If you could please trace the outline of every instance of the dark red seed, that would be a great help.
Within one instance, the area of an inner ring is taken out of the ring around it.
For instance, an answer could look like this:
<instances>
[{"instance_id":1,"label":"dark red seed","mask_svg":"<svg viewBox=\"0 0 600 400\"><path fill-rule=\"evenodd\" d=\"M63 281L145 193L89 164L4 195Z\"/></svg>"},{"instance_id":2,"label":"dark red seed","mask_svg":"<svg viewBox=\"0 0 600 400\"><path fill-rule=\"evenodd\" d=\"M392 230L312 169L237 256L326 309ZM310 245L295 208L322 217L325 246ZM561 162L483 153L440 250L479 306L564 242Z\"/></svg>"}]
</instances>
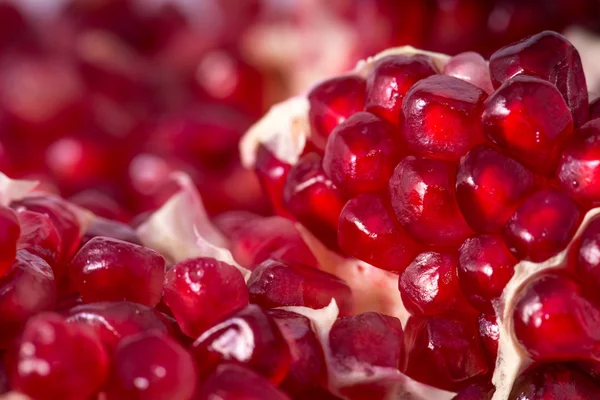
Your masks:
<instances>
[{"instance_id":1,"label":"dark red seed","mask_svg":"<svg viewBox=\"0 0 600 400\"><path fill-rule=\"evenodd\" d=\"M0 206L0 278L4 275L15 259L17 248L17 244L20 234L20 227L18 218L13 210L5 206Z\"/></svg>"},{"instance_id":2,"label":"dark red seed","mask_svg":"<svg viewBox=\"0 0 600 400\"><path fill-rule=\"evenodd\" d=\"M256 154L255 169L263 189L268 196L274 209L277 214L286 216L288 213L283 204L282 194L286 179L291 167L291 165L277 159L267 147L263 145L258 147Z\"/></svg>"},{"instance_id":3,"label":"dark red seed","mask_svg":"<svg viewBox=\"0 0 600 400\"><path fill-rule=\"evenodd\" d=\"M479 331L479 336L489 364L491 369L495 367L498 350L499 330L496 314L482 314L478 317Z\"/></svg>"},{"instance_id":4,"label":"dark red seed","mask_svg":"<svg viewBox=\"0 0 600 400\"><path fill-rule=\"evenodd\" d=\"M112 238L124 241L138 245L142 245L141 244L135 230L128 225L118 221L97 217L86 230L81 241L81 246L83 246L93 238L100 236Z\"/></svg>"},{"instance_id":5,"label":"dark red seed","mask_svg":"<svg viewBox=\"0 0 600 400\"><path fill-rule=\"evenodd\" d=\"M535 367L527 371L516 379L508 399L511 400L548 399L557 400L588 400L600 397L600 386L587 376L570 366L554 363L552 364L543 364Z\"/></svg>"},{"instance_id":6,"label":"dark red seed","mask_svg":"<svg viewBox=\"0 0 600 400\"><path fill-rule=\"evenodd\" d=\"M53 271L60 273L63 267L61 263L62 247L62 241L58 231L51 220L47 215L27 210L21 210L17 214L21 228L21 234L19 238L18 247L20 249L26 250L30 253L39 257L46 261L53 269Z\"/></svg>"},{"instance_id":7,"label":"dark red seed","mask_svg":"<svg viewBox=\"0 0 600 400\"><path fill-rule=\"evenodd\" d=\"M491 400L493 395L495 391L495 387L491 384L473 384L461 390L452 400Z\"/></svg>"}]
</instances>

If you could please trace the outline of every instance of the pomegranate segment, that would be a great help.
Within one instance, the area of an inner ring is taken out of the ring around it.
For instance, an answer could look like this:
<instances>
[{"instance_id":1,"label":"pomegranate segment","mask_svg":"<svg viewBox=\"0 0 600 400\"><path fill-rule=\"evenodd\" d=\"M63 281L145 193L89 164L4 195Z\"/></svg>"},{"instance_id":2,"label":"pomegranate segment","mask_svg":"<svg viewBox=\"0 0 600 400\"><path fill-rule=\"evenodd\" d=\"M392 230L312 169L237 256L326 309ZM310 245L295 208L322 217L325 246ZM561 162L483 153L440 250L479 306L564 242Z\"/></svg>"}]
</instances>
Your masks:
<instances>
[{"instance_id":1,"label":"pomegranate segment","mask_svg":"<svg viewBox=\"0 0 600 400\"><path fill-rule=\"evenodd\" d=\"M144 399L151 400L170 399L191 400L195 392L197 379L194 362L190 354L179 344L173 339L159 332L151 331L135 335L121 341L115 351L112 362L113 368L105 392L107 400Z\"/></svg>"},{"instance_id":2,"label":"pomegranate segment","mask_svg":"<svg viewBox=\"0 0 600 400\"><path fill-rule=\"evenodd\" d=\"M463 293L469 302L480 311L494 313L492 301L500 297L504 288L513 275L517 260L510 252L500 237L488 235L475 235L466 240L459 249L458 280Z\"/></svg>"},{"instance_id":3,"label":"pomegranate segment","mask_svg":"<svg viewBox=\"0 0 600 400\"><path fill-rule=\"evenodd\" d=\"M408 156L398 164L389 182L389 188L391 204L396 216L404 228L416 239L424 244L443 247L459 246L472 232L459 209L456 198L455 189L456 166L448 162L412 156Z\"/></svg>"},{"instance_id":4,"label":"pomegranate segment","mask_svg":"<svg viewBox=\"0 0 600 400\"><path fill-rule=\"evenodd\" d=\"M357 112L346 119L334 129L328 139L323 160L323 170L336 186L351 194L357 194L367 192L378 192L387 188L388 180L401 156L394 141L395 132L392 125L371 113L363 112Z\"/></svg>"},{"instance_id":5,"label":"pomegranate segment","mask_svg":"<svg viewBox=\"0 0 600 400\"><path fill-rule=\"evenodd\" d=\"M5 206L0 206L0 277L4 275L12 263L16 255L17 248L17 244L20 234L20 228L19 221L14 211Z\"/></svg>"},{"instance_id":6,"label":"pomegranate segment","mask_svg":"<svg viewBox=\"0 0 600 400\"><path fill-rule=\"evenodd\" d=\"M21 232L18 242L18 248L26 251L41 258L50 265L55 273L60 273L61 266L60 266L62 251L62 239L52 221L49 217L43 214L31 211L23 210L17 213Z\"/></svg>"},{"instance_id":7,"label":"pomegranate segment","mask_svg":"<svg viewBox=\"0 0 600 400\"><path fill-rule=\"evenodd\" d=\"M365 101L366 82L362 77L348 75L328 80L321 83L312 89L308 95L308 99L310 104L309 116L312 132L315 136L312 140L320 147L324 146L325 142L335 127L353 114L364 109Z\"/></svg>"},{"instance_id":8,"label":"pomegranate segment","mask_svg":"<svg viewBox=\"0 0 600 400\"><path fill-rule=\"evenodd\" d=\"M498 151L490 147L483 145L474 148L462 157L459 164L456 181L456 195L458 204L466 220L474 231L485 233L491 233L500 232L526 195L533 189L537 178L525 167L514 159L507 157Z\"/></svg>"},{"instance_id":9,"label":"pomegranate segment","mask_svg":"<svg viewBox=\"0 0 600 400\"><path fill-rule=\"evenodd\" d=\"M483 90L472 84L454 77L442 75L433 75L418 82L410 89L403 100L402 109L404 120L404 125L401 131L404 140L409 150L417 155L449 161L456 161L471 148L483 141L479 119L481 106L487 95Z\"/></svg>"},{"instance_id":10,"label":"pomegranate segment","mask_svg":"<svg viewBox=\"0 0 600 400\"><path fill-rule=\"evenodd\" d=\"M581 212L576 203L564 193L551 189L546 189L531 195L517 210L507 223L504 232L504 239L511 252L518 258L538 262L544 261L557 254L566 247L572 238L581 220Z\"/></svg>"},{"instance_id":11,"label":"pomegranate segment","mask_svg":"<svg viewBox=\"0 0 600 400\"><path fill-rule=\"evenodd\" d=\"M150 306L155 306L160 300L162 294L165 271L165 260L161 255L151 249L116 239L100 236L92 239L81 248L71 261L70 265L69 278L83 298L84 302L128 300Z\"/></svg>"},{"instance_id":12,"label":"pomegranate segment","mask_svg":"<svg viewBox=\"0 0 600 400\"><path fill-rule=\"evenodd\" d=\"M566 38L556 32L544 31L504 47L492 54L489 65L491 78L495 88L517 75L533 75L548 81L557 87L567 104L573 116L575 126L581 126L588 118L588 91L581 61L578 51ZM539 104L551 104L548 100L544 100Z\"/></svg>"},{"instance_id":13,"label":"pomegranate segment","mask_svg":"<svg viewBox=\"0 0 600 400\"><path fill-rule=\"evenodd\" d=\"M513 318L515 337L523 348L535 361L597 360L600 356L598 352L598 344L600 340L600 309L590 300L586 298L580 286L568 277L561 274L548 273L530 282L516 297Z\"/></svg>"},{"instance_id":14,"label":"pomegranate segment","mask_svg":"<svg viewBox=\"0 0 600 400\"><path fill-rule=\"evenodd\" d=\"M548 175L553 174L559 159L561 146L573 134L573 118L563 98L555 86L544 80L530 76L520 75L507 81L484 102L484 109L481 119L484 131L488 139L531 169L537 172Z\"/></svg>"},{"instance_id":15,"label":"pomegranate segment","mask_svg":"<svg viewBox=\"0 0 600 400\"><path fill-rule=\"evenodd\" d=\"M466 313L473 312L472 307L468 304L461 291L457 274L457 266L458 260L455 254L446 254L434 252L426 252L418 255L402 274L399 279L399 289L405 307L413 316L432 316L449 313Z\"/></svg>"},{"instance_id":16,"label":"pomegranate segment","mask_svg":"<svg viewBox=\"0 0 600 400\"><path fill-rule=\"evenodd\" d=\"M509 400L534 399L579 400L586 400L600 397L600 387L597 383L584 374L570 366L563 364L542 364L527 371L516 380L510 393Z\"/></svg>"},{"instance_id":17,"label":"pomegranate segment","mask_svg":"<svg viewBox=\"0 0 600 400\"><path fill-rule=\"evenodd\" d=\"M345 202L344 196L334 183L326 176L323 170L321 157L314 153L310 153L300 159L298 163L289 172L283 192L283 202L285 207L297 220L314 233L327 245L332 248L337 247L337 235L336 235L338 219Z\"/></svg>"},{"instance_id":18,"label":"pomegranate segment","mask_svg":"<svg viewBox=\"0 0 600 400\"><path fill-rule=\"evenodd\" d=\"M365 107L367 111L377 115L397 127L403 127L402 104L404 97L411 86L423 79L437 73L429 56L421 55L409 56L405 55L396 55L380 58L367 76L366 103Z\"/></svg>"},{"instance_id":19,"label":"pomegranate segment","mask_svg":"<svg viewBox=\"0 0 600 400\"><path fill-rule=\"evenodd\" d=\"M121 340L133 335L149 331L168 333L167 327L161 318L160 313L153 309L143 305L126 301L120 301L116 302L99 302L79 305L72 308L65 313L67 323L80 324L85 325L91 328L106 347L112 350L116 347Z\"/></svg>"},{"instance_id":20,"label":"pomegranate segment","mask_svg":"<svg viewBox=\"0 0 600 400\"><path fill-rule=\"evenodd\" d=\"M206 379L193 400L212 400L216 398L223 400L289 400L291 399L273 385L266 379L247 369L240 366L228 364L223 364L217 368L215 372Z\"/></svg>"},{"instance_id":21,"label":"pomegranate segment","mask_svg":"<svg viewBox=\"0 0 600 400\"><path fill-rule=\"evenodd\" d=\"M55 306L57 294L56 284L51 267L42 259L24 250L18 250L14 261L5 274L0 279L0 328L0 349L5 349L19 333L29 318L43 311L51 311Z\"/></svg>"},{"instance_id":22,"label":"pomegranate segment","mask_svg":"<svg viewBox=\"0 0 600 400\"><path fill-rule=\"evenodd\" d=\"M406 355L401 366L401 370L414 379L438 388L453 391L457 391L467 386L488 373L488 364L478 336L477 324L473 317L449 317L445 316L427 317L413 317L409 319L405 328L404 341Z\"/></svg>"},{"instance_id":23,"label":"pomegranate segment","mask_svg":"<svg viewBox=\"0 0 600 400\"><path fill-rule=\"evenodd\" d=\"M379 268L400 274L419 252L420 246L412 239L398 222L387 199L377 194L370 194L366 193L357 196L348 201L342 210L338 226L338 244L344 253L366 262Z\"/></svg>"},{"instance_id":24,"label":"pomegranate segment","mask_svg":"<svg viewBox=\"0 0 600 400\"><path fill-rule=\"evenodd\" d=\"M347 369L349 371L360 370L362 365L383 367L398 368L403 355L403 334L401 322L396 318L373 312L368 312L358 315L338 318L331 329L329 336L329 345L337 368Z\"/></svg>"},{"instance_id":25,"label":"pomegranate segment","mask_svg":"<svg viewBox=\"0 0 600 400\"><path fill-rule=\"evenodd\" d=\"M201 377L208 375L221 363L231 362L245 366L262 375L274 384L281 383L289 371L291 358L289 348L275 321L256 305L250 305L245 308L231 315L226 319L206 331L196 339L190 350L196 361L199 373Z\"/></svg>"},{"instance_id":26,"label":"pomegranate segment","mask_svg":"<svg viewBox=\"0 0 600 400\"><path fill-rule=\"evenodd\" d=\"M167 272L164 287L164 302L172 312L184 333L191 337L196 337L226 316L248 305L248 292L243 276L237 268L226 263L210 258L198 258L184 261L176 264Z\"/></svg>"},{"instance_id":27,"label":"pomegranate segment","mask_svg":"<svg viewBox=\"0 0 600 400\"><path fill-rule=\"evenodd\" d=\"M60 315L49 313L42 313L32 318L27 324L14 350L14 354L8 365L10 383L13 388L33 398L41 400L52 399L78 400L87 399L95 393L108 375L109 359L105 349L99 339L86 326L70 325Z\"/></svg>"},{"instance_id":28,"label":"pomegranate segment","mask_svg":"<svg viewBox=\"0 0 600 400\"><path fill-rule=\"evenodd\" d=\"M298 263L285 263L273 260L267 260L258 266L252 273L247 281L250 301L264 308L272 308L286 306L299 306L317 309L325 307L335 298L341 315L348 315L352 313L353 305L352 292L346 283L334 275Z\"/></svg>"}]
</instances>

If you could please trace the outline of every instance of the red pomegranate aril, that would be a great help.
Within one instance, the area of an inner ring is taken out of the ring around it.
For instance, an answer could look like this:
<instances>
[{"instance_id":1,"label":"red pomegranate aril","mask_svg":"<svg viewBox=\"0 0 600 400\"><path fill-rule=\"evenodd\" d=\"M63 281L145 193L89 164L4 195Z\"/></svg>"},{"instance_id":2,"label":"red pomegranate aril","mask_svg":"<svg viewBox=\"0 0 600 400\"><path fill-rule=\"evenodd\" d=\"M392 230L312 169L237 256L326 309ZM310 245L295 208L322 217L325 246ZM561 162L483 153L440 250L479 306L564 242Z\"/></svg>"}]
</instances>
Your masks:
<instances>
[{"instance_id":1,"label":"red pomegranate aril","mask_svg":"<svg viewBox=\"0 0 600 400\"><path fill-rule=\"evenodd\" d=\"M576 271L577 274L584 285L594 291L600 289L600 259L598 255L600 254L600 218L596 216L590 222L583 232L576 246L578 246L577 252Z\"/></svg>"},{"instance_id":2,"label":"red pomegranate aril","mask_svg":"<svg viewBox=\"0 0 600 400\"><path fill-rule=\"evenodd\" d=\"M534 174L521 164L490 147L482 145L474 148L461 158L458 168L456 182L456 196L459 207L465 219L473 230L483 233L491 233L500 232L526 195L533 190L536 180Z\"/></svg>"},{"instance_id":3,"label":"red pomegranate aril","mask_svg":"<svg viewBox=\"0 0 600 400\"><path fill-rule=\"evenodd\" d=\"M245 366L264 376L274 384L281 383L289 371L290 363L290 352L286 342L276 323L260 307L251 304L245 308L231 315L226 319L206 331L196 339L190 350L196 361L200 376L205 376L209 374L220 364L224 362L231 362Z\"/></svg>"},{"instance_id":4,"label":"red pomegranate aril","mask_svg":"<svg viewBox=\"0 0 600 400\"><path fill-rule=\"evenodd\" d=\"M11 387L35 399L43 400L47 399L84 400L92 396L104 381L109 371L109 359L104 346L88 327L68 324L60 315L49 313L42 313L29 320L14 351L14 360L8 365Z\"/></svg>"},{"instance_id":5,"label":"red pomegranate aril","mask_svg":"<svg viewBox=\"0 0 600 400\"><path fill-rule=\"evenodd\" d=\"M443 74L463 80L472 84L482 89L488 94L492 93L494 89L493 88L487 63L483 56L475 52L464 52L454 56L444 65Z\"/></svg>"},{"instance_id":6,"label":"red pomegranate aril","mask_svg":"<svg viewBox=\"0 0 600 400\"><path fill-rule=\"evenodd\" d=\"M81 241L81 246L83 246L92 239L99 236L112 238L138 245L140 245L140 242L134 229L128 225L121 222L100 217L97 217L86 230Z\"/></svg>"},{"instance_id":7,"label":"red pomegranate aril","mask_svg":"<svg viewBox=\"0 0 600 400\"><path fill-rule=\"evenodd\" d=\"M61 238L62 244L62 263L68 262L78 249L82 234L77 217L69 208L68 202L58 197L47 195L29 196L27 198L11 204L12 208L18 211L24 209L40 213L49 217L56 228ZM61 278L59 274L56 278Z\"/></svg>"},{"instance_id":8,"label":"red pomegranate aril","mask_svg":"<svg viewBox=\"0 0 600 400\"><path fill-rule=\"evenodd\" d=\"M248 291L243 276L237 268L229 264L210 258L198 258L186 260L176 264L167 272L164 287L164 301L174 315L184 333L191 337L196 337L216 323L235 311L245 307L248 303Z\"/></svg>"},{"instance_id":9,"label":"red pomegranate aril","mask_svg":"<svg viewBox=\"0 0 600 400\"><path fill-rule=\"evenodd\" d=\"M72 196L67 200L78 206L86 209L92 212L97 216L102 218L124 222L128 221L131 217L121 204L112 197L102 191L94 189L87 189Z\"/></svg>"},{"instance_id":10,"label":"red pomegranate aril","mask_svg":"<svg viewBox=\"0 0 600 400\"><path fill-rule=\"evenodd\" d=\"M432 316L450 313L472 313L473 310L464 297L460 288L457 273L457 264L458 260L456 254L446 254L434 252L426 252L418 255L402 274L399 279L399 289L404 305L411 315L420 316Z\"/></svg>"},{"instance_id":11,"label":"red pomegranate aril","mask_svg":"<svg viewBox=\"0 0 600 400\"><path fill-rule=\"evenodd\" d=\"M544 31L507 46L497 51L491 56L489 64L491 78L495 88L515 76L522 74L532 75L547 80L557 87L566 102L572 114L576 127L581 125L588 120L588 91L581 61L579 54L573 45L565 38L556 32ZM550 102L545 98L540 104L545 105ZM550 115L549 109L546 116Z\"/></svg>"},{"instance_id":12,"label":"red pomegranate aril","mask_svg":"<svg viewBox=\"0 0 600 400\"><path fill-rule=\"evenodd\" d=\"M62 241L58 231L51 220L47 215L27 210L20 210L17 215L20 225L21 232L18 243L18 248L24 250L45 260L53 269L53 271L60 273L63 267L59 263L61 262L62 246Z\"/></svg>"},{"instance_id":13,"label":"red pomegranate aril","mask_svg":"<svg viewBox=\"0 0 600 400\"><path fill-rule=\"evenodd\" d=\"M353 306L352 292L346 283L334 275L305 265L294 263L285 263L274 260L267 260L255 268L247 282L250 302L265 308L272 308L286 306L300 306L318 309L325 307L335 298L341 316L351 314Z\"/></svg>"},{"instance_id":14,"label":"red pomegranate aril","mask_svg":"<svg viewBox=\"0 0 600 400\"><path fill-rule=\"evenodd\" d=\"M254 168L264 191L268 196L275 212L279 215L287 216L288 213L284 206L282 196L284 186L291 167L290 165L276 158L274 154L264 145L260 145L257 151L255 164Z\"/></svg>"},{"instance_id":15,"label":"red pomegranate aril","mask_svg":"<svg viewBox=\"0 0 600 400\"><path fill-rule=\"evenodd\" d=\"M600 397L600 386L592 379L571 366L562 364L552 363L554 364L543 364L535 367L527 371L517 378L514 383L508 399L513 400L547 399L556 400L588 400Z\"/></svg>"},{"instance_id":16,"label":"red pomegranate aril","mask_svg":"<svg viewBox=\"0 0 600 400\"><path fill-rule=\"evenodd\" d=\"M600 158L600 119L595 119L590 121L579 128L566 144L562 151L560 162L557 171L557 176L564 190L571 196L586 206L591 207L596 207L600 205L600 166L598 162Z\"/></svg>"},{"instance_id":17,"label":"red pomegranate aril","mask_svg":"<svg viewBox=\"0 0 600 400\"><path fill-rule=\"evenodd\" d=\"M189 400L193 397L196 387L197 376L193 359L184 347L168 336L162 333L154 331L150 331L128 337L120 342L115 351L113 358L113 370L105 394L107 400L119 400L134 399L155 400L166 399Z\"/></svg>"},{"instance_id":18,"label":"red pomegranate aril","mask_svg":"<svg viewBox=\"0 0 600 400\"><path fill-rule=\"evenodd\" d=\"M295 398L303 398L326 384L327 380L327 373L323 350L319 341L311 327L311 321L305 316L289 311L274 309L266 312L273 319L279 328L289 347L291 360L289 373L280 386Z\"/></svg>"},{"instance_id":19,"label":"red pomegranate aril","mask_svg":"<svg viewBox=\"0 0 600 400\"><path fill-rule=\"evenodd\" d=\"M514 331L516 339L531 358L537 361L545 361L596 360L600 359L598 348L600 341L600 311L595 304L585 297L580 286L567 276L554 273L538 277L527 284L516 297L513 318Z\"/></svg>"},{"instance_id":20,"label":"red pomegranate aril","mask_svg":"<svg viewBox=\"0 0 600 400\"><path fill-rule=\"evenodd\" d=\"M310 153L301 158L298 163L289 172L283 192L283 201L286 208L295 218L327 245L332 248L337 247L337 226L340 213L345 203L344 197L342 193L325 174L323 170L321 157L314 153Z\"/></svg>"},{"instance_id":21,"label":"red pomegranate aril","mask_svg":"<svg viewBox=\"0 0 600 400\"><path fill-rule=\"evenodd\" d=\"M99 302L79 305L69 310L65 313L67 322L85 325L93 329L98 337L108 349L114 349L121 340L135 334L151 331L161 332L167 334L169 330L161 318L160 313L153 309L140 304L124 301L116 302Z\"/></svg>"},{"instance_id":22,"label":"red pomegranate aril","mask_svg":"<svg viewBox=\"0 0 600 400\"><path fill-rule=\"evenodd\" d=\"M486 374L488 370L487 360L478 337L476 321L472 318L460 318L444 316L428 317L416 317L412 316L408 321L404 331L405 357L401 370L414 379L432 386L451 391L457 391L469 385Z\"/></svg>"},{"instance_id":23,"label":"red pomegranate aril","mask_svg":"<svg viewBox=\"0 0 600 400\"><path fill-rule=\"evenodd\" d=\"M367 76L366 91L366 111L373 113L386 120L397 127L402 127L402 104L404 96L411 86L420 80L437 73L429 57L424 55L394 55L385 57L378 60Z\"/></svg>"},{"instance_id":24,"label":"red pomegranate aril","mask_svg":"<svg viewBox=\"0 0 600 400\"><path fill-rule=\"evenodd\" d=\"M408 149L414 154L449 161L458 161L463 154L476 145L483 142L484 138L481 132L480 119L481 106L487 95L483 90L472 84L454 77L442 75L433 75L418 82L409 90L403 101L402 108L404 120L404 125L401 133Z\"/></svg>"},{"instance_id":25,"label":"red pomegranate aril","mask_svg":"<svg viewBox=\"0 0 600 400\"><path fill-rule=\"evenodd\" d=\"M165 260L161 255L151 249L116 239L100 236L92 239L81 248L71 261L69 275L71 281L86 303L101 301L110 301L127 300L154 307L160 300L162 294L165 271Z\"/></svg>"},{"instance_id":26,"label":"red pomegranate aril","mask_svg":"<svg viewBox=\"0 0 600 400\"><path fill-rule=\"evenodd\" d=\"M461 390L452 400L491 400L493 395L495 391L495 387L490 384L473 384Z\"/></svg>"},{"instance_id":27,"label":"red pomegranate aril","mask_svg":"<svg viewBox=\"0 0 600 400\"><path fill-rule=\"evenodd\" d=\"M388 181L400 157L400 153L396 146L394 139L395 134L393 126L373 114L365 112L358 112L347 118L334 129L328 139L323 160L323 170L336 186L351 194L382 191L386 188Z\"/></svg>"},{"instance_id":28,"label":"red pomegranate aril","mask_svg":"<svg viewBox=\"0 0 600 400\"><path fill-rule=\"evenodd\" d=\"M576 203L564 193L551 189L545 189L530 196L517 210L507 223L504 230L504 239L509 249L517 258L537 262L543 261L557 254L565 248L573 236L581 220L581 212Z\"/></svg>"},{"instance_id":29,"label":"red pomegranate aril","mask_svg":"<svg viewBox=\"0 0 600 400\"><path fill-rule=\"evenodd\" d=\"M15 259L17 248L17 244L20 234L20 227L18 218L13 210L5 206L0 206L0 277L2 277L6 272Z\"/></svg>"},{"instance_id":30,"label":"red pomegranate aril","mask_svg":"<svg viewBox=\"0 0 600 400\"><path fill-rule=\"evenodd\" d=\"M312 133L315 137L311 138L319 147L324 147L325 142L335 127L353 114L364 109L365 101L366 82L363 78L356 76L348 75L327 80L319 84L310 91L308 95L310 106L308 117L311 125Z\"/></svg>"},{"instance_id":31,"label":"red pomegranate aril","mask_svg":"<svg viewBox=\"0 0 600 400\"><path fill-rule=\"evenodd\" d=\"M596 97L593 101L590 102L589 107L589 119L590 121L595 119L600 118L600 97Z\"/></svg>"},{"instance_id":32,"label":"red pomegranate aril","mask_svg":"<svg viewBox=\"0 0 600 400\"><path fill-rule=\"evenodd\" d=\"M573 118L559 91L549 82L532 76L520 75L507 81L486 100L481 118L484 132L489 140L532 170L547 175L553 174L559 159L561 146L573 133Z\"/></svg>"},{"instance_id":33,"label":"red pomegranate aril","mask_svg":"<svg viewBox=\"0 0 600 400\"><path fill-rule=\"evenodd\" d=\"M290 400L290 398L274 386L267 380L259 375L247 369L240 366L229 364L223 364L218 367L215 372L206 379L193 400L212 400L217 398L221 400Z\"/></svg>"},{"instance_id":34,"label":"red pomegranate aril","mask_svg":"<svg viewBox=\"0 0 600 400\"><path fill-rule=\"evenodd\" d=\"M396 318L373 312L368 312L358 315L338 318L334 324L329 334L329 341L330 349L335 360L337 367L351 371L361 367L356 364L362 364L363 368L368 369L372 366L398 368L403 355L403 334L401 322Z\"/></svg>"},{"instance_id":35,"label":"red pomegranate aril","mask_svg":"<svg viewBox=\"0 0 600 400\"><path fill-rule=\"evenodd\" d=\"M14 261L4 276L0 277L0 326L0 349L6 348L19 333L28 319L38 313L51 310L55 307L56 299L56 285L51 267L42 259L23 250L18 250Z\"/></svg>"},{"instance_id":36,"label":"red pomegranate aril","mask_svg":"<svg viewBox=\"0 0 600 400\"><path fill-rule=\"evenodd\" d=\"M459 249L458 279L462 292L470 303L480 311L494 313L492 301L500 297L508 281L512 278L517 260L508 249L501 237L488 235L475 235L466 240Z\"/></svg>"},{"instance_id":37,"label":"red pomegranate aril","mask_svg":"<svg viewBox=\"0 0 600 400\"><path fill-rule=\"evenodd\" d=\"M338 228L338 244L344 253L366 262L379 268L398 273L402 272L418 253L421 246L413 240L399 223L393 213L389 200L377 194L361 194L348 201L341 211Z\"/></svg>"},{"instance_id":38,"label":"red pomegranate aril","mask_svg":"<svg viewBox=\"0 0 600 400\"><path fill-rule=\"evenodd\" d=\"M389 182L389 190L392 207L397 218L410 235L423 244L436 246L451 247L460 245L472 232L459 209L456 199L455 188L456 167L452 164L441 160L434 160L420 157L408 156L398 164Z\"/></svg>"},{"instance_id":39,"label":"red pomegranate aril","mask_svg":"<svg viewBox=\"0 0 600 400\"><path fill-rule=\"evenodd\" d=\"M498 350L499 330L496 314L481 314L478 318L479 330L479 334L482 345L487 357L490 368L495 368Z\"/></svg>"}]
</instances>

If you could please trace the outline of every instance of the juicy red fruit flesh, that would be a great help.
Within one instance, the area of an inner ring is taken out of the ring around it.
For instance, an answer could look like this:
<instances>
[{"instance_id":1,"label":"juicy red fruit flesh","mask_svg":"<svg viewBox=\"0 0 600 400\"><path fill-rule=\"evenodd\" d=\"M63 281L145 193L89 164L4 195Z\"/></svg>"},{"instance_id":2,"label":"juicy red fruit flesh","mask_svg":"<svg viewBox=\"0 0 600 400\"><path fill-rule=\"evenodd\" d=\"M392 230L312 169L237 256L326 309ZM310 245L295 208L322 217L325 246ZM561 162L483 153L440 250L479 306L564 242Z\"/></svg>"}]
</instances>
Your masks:
<instances>
[{"instance_id":1,"label":"juicy red fruit flesh","mask_svg":"<svg viewBox=\"0 0 600 400\"><path fill-rule=\"evenodd\" d=\"M508 399L510 400L533 399L572 400L586 400L600 397L600 386L594 381L584 374L570 366L562 364L544 364L527 371L516 379Z\"/></svg>"},{"instance_id":2,"label":"juicy red fruit flesh","mask_svg":"<svg viewBox=\"0 0 600 400\"><path fill-rule=\"evenodd\" d=\"M83 246L71 261L70 268L70 278L85 302L121 300L128 300L154 307L160 300L162 294L165 271L165 261L163 257L153 250L144 247L119 240L105 237L95 237Z\"/></svg>"},{"instance_id":3,"label":"juicy red fruit flesh","mask_svg":"<svg viewBox=\"0 0 600 400\"><path fill-rule=\"evenodd\" d=\"M53 269L54 273L60 273L59 264L61 260L62 248L62 240L51 219L44 214L23 210L17 213L21 229L21 234L19 238L18 247L20 249L26 250L30 253L44 259Z\"/></svg>"},{"instance_id":4,"label":"juicy red fruit flesh","mask_svg":"<svg viewBox=\"0 0 600 400\"><path fill-rule=\"evenodd\" d=\"M0 206L0 277L5 273L12 263L15 257L17 249L17 244L20 234L20 227L18 219L13 210L5 206Z\"/></svg>"}]
</instances>

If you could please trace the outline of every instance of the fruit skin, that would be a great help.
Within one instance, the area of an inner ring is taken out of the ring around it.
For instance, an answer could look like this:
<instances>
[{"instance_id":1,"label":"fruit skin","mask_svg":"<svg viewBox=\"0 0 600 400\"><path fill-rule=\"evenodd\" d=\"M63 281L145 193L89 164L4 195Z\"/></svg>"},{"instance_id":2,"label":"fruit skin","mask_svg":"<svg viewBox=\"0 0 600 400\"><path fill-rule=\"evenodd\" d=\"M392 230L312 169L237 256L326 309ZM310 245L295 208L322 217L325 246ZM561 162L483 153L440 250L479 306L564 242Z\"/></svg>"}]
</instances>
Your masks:
<instances>
[{"instance_id":1,"label":"fruit skin","mask_svg":"<svg viewBox=\"0 0 600 400\"><path fill-rule=\"evenodd\" d=\"M61 316L51 313L41 313L29 320L23 331L22 335L9 359L9 374L11 386L19 391L39 400L49 399L84 400L97 391L106 378L109 368L109 359L105 349L99 339L85 326L68 324Z\"/></svg>"},{"instance_id":2,"label":"fruit skin","mask_svg":"<svg viewBox=\"0 0 600 400\"><path fill-rule=\"evenodd\" d=\"M598 398L600 395L600 386L586 375L567 365L554 363L556 364L545 364L532 368L517 378L509 395L509 400L532 400L541 399L564 400L585 400Z\"/></svg>"},{"instance_id":3,"label":"fruit skin","mask_svg":"<svg viewBox=\"0 0 600 400\"><path fill-rule=\"evenodd\" d=\"M69 268L70 279L85 302L110 301L127 300L153 307L159 302L162 294L165 271L165 259L154 250L120 240L101 236L92 239L83 246L71 261Z\"/></svg>"}]
</instances>

